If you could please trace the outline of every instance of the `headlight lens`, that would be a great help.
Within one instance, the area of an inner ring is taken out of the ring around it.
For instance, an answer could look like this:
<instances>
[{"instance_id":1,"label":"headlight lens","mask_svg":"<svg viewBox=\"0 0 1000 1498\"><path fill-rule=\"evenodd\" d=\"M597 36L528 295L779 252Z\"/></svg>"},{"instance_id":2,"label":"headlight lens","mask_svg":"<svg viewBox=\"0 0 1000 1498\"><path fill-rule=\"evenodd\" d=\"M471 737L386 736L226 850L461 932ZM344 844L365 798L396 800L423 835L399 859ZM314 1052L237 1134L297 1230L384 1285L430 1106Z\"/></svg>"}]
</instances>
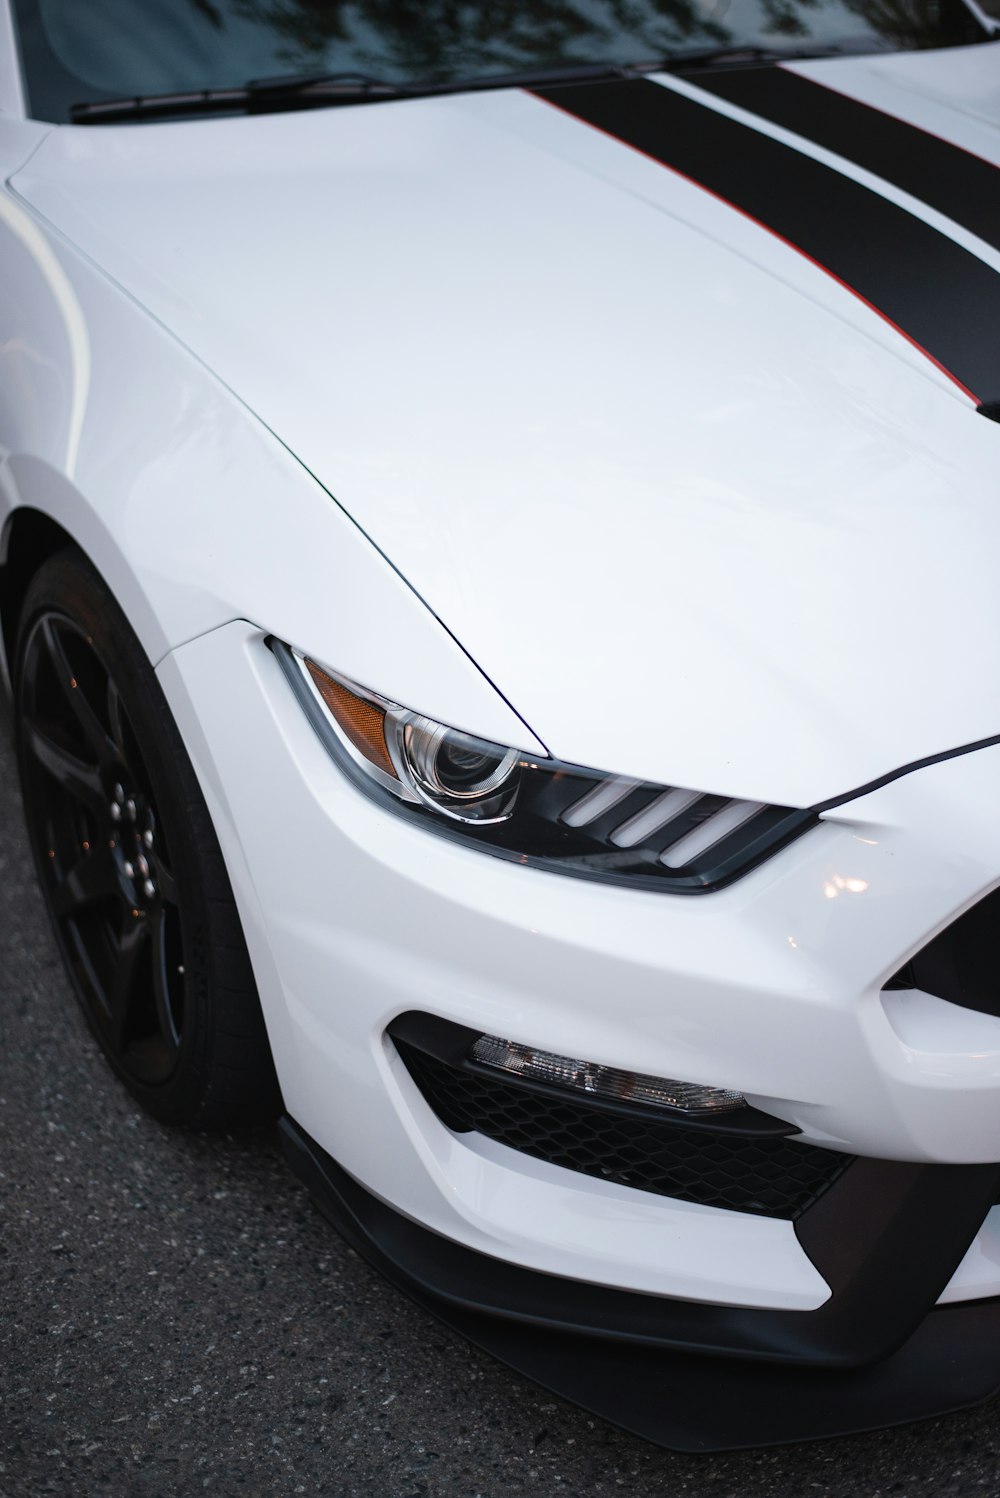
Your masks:
<instances>
[{"instance_id":1,"label":"headlight lens","mask_svg":"<svg viewBox=\"0 0 1000 1498\"><path fill-rule=\"evenodd\" d=\"M520 752L452 729L331 676L310 660L292 656L279 646L279 659L293 659L299 670L297 681L307 680L329 712L334 728L356 767L366 770L373 779L400 799L422 803L450 820L478 824L503 821L512 814L517 795L521 757Z\"/></svg>"},{"instance_id":2,"label":"headlight lens","mask_svg":"<svg viewBox=\"0 0 1000 1498\"><path fill-rule=\"evenodd\" d=\"M389 713L388 718L406 779L422 798L462 819L482 820L484 808L490 808L499 819L511 815L516 794L520 757L519 751L493 744L445 727L423 716Z\"/></svg>"},{"instance_id":3,"label":"headlight lens","mask_svg":"<svg viewBox=\"0 0 1000 1498\"><path fill-rule=\"evenodd\" d=\"M435 832L478 844L483 850L523 864L602 881L684 893L706 892L733 881L817 821L813 812L744 801L602 773L532 755L448 727L333 674L275 641L270 641L285 674L334 758L363 791Z\"/></svg>"}]
</instances>

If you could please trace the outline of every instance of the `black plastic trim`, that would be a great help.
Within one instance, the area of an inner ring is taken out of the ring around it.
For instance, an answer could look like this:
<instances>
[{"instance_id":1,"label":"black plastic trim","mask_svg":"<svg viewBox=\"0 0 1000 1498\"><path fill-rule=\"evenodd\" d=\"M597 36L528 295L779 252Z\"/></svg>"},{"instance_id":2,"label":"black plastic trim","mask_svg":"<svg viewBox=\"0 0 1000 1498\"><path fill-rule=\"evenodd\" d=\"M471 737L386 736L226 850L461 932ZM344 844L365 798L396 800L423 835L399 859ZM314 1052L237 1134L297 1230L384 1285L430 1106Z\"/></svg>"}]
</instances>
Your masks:
<instances>
[{"instance_id":1,"label":"black plastic trim","mask_svg":"<svg viewBox=\"0 0 1000 1498\"><path fill-rule=\"evenodd\" d=\"M432 1314L503 1363L551 1392L644 1439L678 1451L703 1453L762 1447L870 1431L966 1409L1000 1393L1000 1300L943 1307L933 1311L898 1352L868 1368L845 1370L808 1369L703 1357L555 1333L538 1336L508 1321L451 1312L426 1304Z\"/></svg>"},{"instance_id":2,"label":"black plastic trim","mask_svg":"<svg viewBox=\"0 0 1000 1498\"><path fill-rule=\"evenodd\" d=\"M764 1138L793 1136L801 1132L797 1127L748 1105L726 1114L696 1113L617 1101L525 1078L471 1060L468 1053L485 1032L457 1025L450 1021L419 1011L409 1011L396 1017L387 1028L387 1035L454 1068L503 1083L524 1093L584 1104L598 1112L662 1123L675 1127L694 1129L702 1133Z\"/></svg>"},{"instance_id":3,"label":"black plastic trim","mask_svg":"<svg viewBox=\"0 0 1000 1498\"><path fill-rule=\"evenodd\" d=\"M521 1271L517 1289L529 1280L535 1300L569 1302L575 1310L575 1331L564 1325L528 1321L476 1306L483 1285L493 1285L498 1262L459 1248L462 1294L441 1296L421 1274L421 1264L448 1242L402 1217L364 1191L290 1119L284 1119L279 1130L289 1163L310 1190L322 1213L360 1254L431 1314L525 1377L644 1438L681 1451L700 1452L756 1447L881 1428L966 1408L990 1397L1000 1389L1000 1300L986 1300L937 1308L921 1320L909 1337L884 1359L864 1367L805 1367L791 1360L776 1363L717 1355L703 1334L698 1357L648 1338L644 1341L586 1325L593 1298L633 1302L637 1318L649 1307L684 1305ZM927 1221L908 1251L918 1259L932 1222ZM720 1307L691 1307L711 1324ZM846 1222L842 1238L845 1245L857 1223ZM755 1312L760 1318L811 1314ZM447 1278L453 1273L450 1261L442 1267Z\"/></svg>"},{"instance_id":4,"label":"black plastic trim","mask_svg":"<svg viewBox=\"0 0 1000 1498\"><path fill-rule=\"evenodd\" d=\"M826 1369L858 1368L889 1356L918 1328L951 1278L994 1201L1000 1181L1000 1166L925 1166L858 1160L796 1225L797 1236L831 1288L831 1298L815 1312L768 1310L667 1299L543 1274L475 1252L418 1224L368 1193L290 1119L279 1126L291 1165L313 1192L321 1209L354 1247L404 1289L446 1312L500 1318L543 1332L607 1339L644 1347Z\"/></svg>"},{"instance_id":5,"label":"black plastic trim","mask_svg":"<svg viewBox=\"0 0 1000 1498\"><path fill-rule=\"evenodd\" d=\"M1000 745L1000 734L955 748L937 753L909 763L854 789L814 805L811 810L817 817L825 812L863 797L899 779L924 768L988 748Z\"/></svg>"},{"instance_id":6,"label":"black plastic trim","mask_svg":"<svg viewBox=\"0 0 1000 1498\"><path fill-rule=\"evenodd\" d=\"M918 990L965 1010L996 1016L1000 1015L1000 980L996 960L997 932L1000 921L1000 889L995 888L957 916L913 954L883 986L883 990Z\"/></svg>"}]
</instances>

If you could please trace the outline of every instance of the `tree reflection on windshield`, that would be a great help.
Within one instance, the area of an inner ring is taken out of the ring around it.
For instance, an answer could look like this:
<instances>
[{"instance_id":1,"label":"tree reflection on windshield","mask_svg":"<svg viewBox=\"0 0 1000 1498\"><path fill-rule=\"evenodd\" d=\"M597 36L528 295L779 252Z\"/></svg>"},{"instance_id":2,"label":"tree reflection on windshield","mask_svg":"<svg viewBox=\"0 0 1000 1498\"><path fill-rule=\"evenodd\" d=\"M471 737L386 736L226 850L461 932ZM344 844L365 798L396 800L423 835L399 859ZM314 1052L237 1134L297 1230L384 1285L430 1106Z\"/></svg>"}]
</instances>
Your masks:
<instances>
[{"instance_id":1,"label":"tree reflection on windshield","mask_svg":"<svg viewBox=\"0 0 1000 1498\"><path fill-rule=\"evenodd\" d=\"M733 0L607 0L603 3L566 0L532 0L531 5L481 0L282 0L229 0L229 9L265 24L282 37L289 64L329 63L338 45L349 49L353 62L377 72L428 80L610 59L621 62L656 58L683 43L726 45L733 36L718 14L730 8ZM191 0L193 4L219 11L213 0ZM769 0L780 7L795 0Z\"/></svg>"},{"instance_id":2,"label":"tree reflection on windshield","mask_svg":"<svg viewBox=\"0 0 1000 1498\"><path fill-rule=\"evenodd\" d=\"M643 62L689 48L777 44L790 39L863 51L949 44L968 39L970 18L959 0L739 0L534 0L529 4L500 0L189 0L192 5L224 25L224 14L235 14L266 27L276 38L276 56L295 69L349 65L397 78L432 80L584 62Z\"/></svg>"},{"instance_id":3,"label":"tree reflection on windshield","mask_svg":"<svg viewBox=\"0 0 1000 1498\"><path fill-rule=\"evenodd\" d=\"M956 44L984 39L963 0L230 0L86 0L14 0L21 25L32 100L44 118L64 116L68 105L93 97L122 97L232 87L281 74L362 72L389 82L417 84L585 64L646 64L692 51L735 47L860 52Z\"/></svg>"}]
</instances>

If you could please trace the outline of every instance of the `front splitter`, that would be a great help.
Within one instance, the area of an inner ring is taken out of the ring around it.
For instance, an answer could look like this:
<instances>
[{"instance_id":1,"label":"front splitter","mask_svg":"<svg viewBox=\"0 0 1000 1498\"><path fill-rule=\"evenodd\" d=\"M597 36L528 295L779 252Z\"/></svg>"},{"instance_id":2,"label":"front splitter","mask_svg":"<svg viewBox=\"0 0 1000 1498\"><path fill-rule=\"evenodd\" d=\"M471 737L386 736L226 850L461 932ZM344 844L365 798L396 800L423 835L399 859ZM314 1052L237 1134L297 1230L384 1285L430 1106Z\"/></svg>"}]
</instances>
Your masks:
<instances>
[{"instance_id":1,"label":"front splitter","mask_svg":"<svg viewBox=\"0 0 1000 1498\"><path fill-rule=\"evenodd\" d=\"M980 1403L1000 1392L1000 1298L933 1309L899 1348L877 1362L852 1368L804 1366L793 1360L725 1356L658 1345L655 1337L617 1336L608 1324L567 1330L534 1314L528 1319L477 1307L476 1281L506 1274L507 1265L441 1238L378 1201L343 1170L290 1119L279 1126L285 1154L329 1221L361 1255L422 1307L511 1368L555 1394L647 1440L681 1452L710 1452L782 1444L862 1432L954 1412ZM578 1287L582 1310L595 1288L521 1269L542 1297L549 1286L563 1305ZM440 1269L445 1262L452 1269L453 1283L443 1293ZM656 1298L637 1296L639 1304Z\"/></svg>"}]
</instances>

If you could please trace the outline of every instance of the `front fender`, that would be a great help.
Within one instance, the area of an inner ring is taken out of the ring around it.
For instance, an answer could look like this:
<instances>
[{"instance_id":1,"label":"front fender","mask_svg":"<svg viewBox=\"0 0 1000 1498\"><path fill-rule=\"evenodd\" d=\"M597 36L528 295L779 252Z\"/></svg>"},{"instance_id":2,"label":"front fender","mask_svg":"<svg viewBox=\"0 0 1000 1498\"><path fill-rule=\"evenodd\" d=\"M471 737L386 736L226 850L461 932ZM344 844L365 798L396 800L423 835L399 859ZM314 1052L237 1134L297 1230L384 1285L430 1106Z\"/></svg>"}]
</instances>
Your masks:
<instances>
[{"instance_id":1,"label":"front fender","mask_svg":"<svg viewBox=\"0 0 1000 1498\"><path fill-rule=\"evenodd\" d=\"M86 553L119 600L154 665L177 646L237 619L246 619L378 691L465 730L538 752L542 749L510 706L417 595L323 488L241 402L157 322L55 232L15 203L18 225L0 216L0 260L10 269L0 287L0 464L0 563L6 562L19 520L30 510L49 517Z\"/></svg>"}]
</instances>

